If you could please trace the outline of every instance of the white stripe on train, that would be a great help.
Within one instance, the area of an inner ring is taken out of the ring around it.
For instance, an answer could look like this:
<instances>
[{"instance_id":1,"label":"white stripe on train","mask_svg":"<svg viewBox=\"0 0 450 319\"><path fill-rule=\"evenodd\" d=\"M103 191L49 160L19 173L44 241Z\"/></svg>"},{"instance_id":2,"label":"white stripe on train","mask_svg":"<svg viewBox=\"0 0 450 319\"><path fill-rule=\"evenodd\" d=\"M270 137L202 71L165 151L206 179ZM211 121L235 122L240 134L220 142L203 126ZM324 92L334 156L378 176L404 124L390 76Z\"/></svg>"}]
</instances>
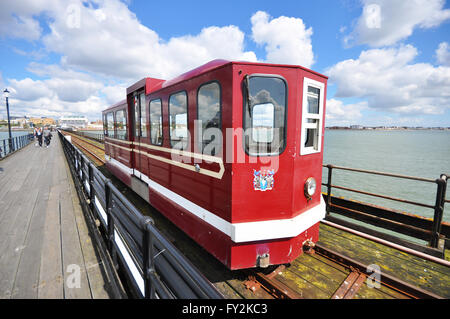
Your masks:
<instances>
[{"instance_id":1,"label":"white stripe on train","mask_svg":"<svg viewBox=\"0 0 450 319\"><path fill-rule=\"evenodd\" d=\"M181 206L194 215L201 219L230 237L232 241L237 243L295 237L302 233L321 220L325 217L326 207L324 200L320 196L320 204L290 219L285 219L237 223L231 223L219 217L213 213L203 208L174 192L157 183L146 176L137 171L148 186L165 197ZM132 169L112 158L104 156L109 162L129 175L134 174Z\"/></svg>"}]
</instances>

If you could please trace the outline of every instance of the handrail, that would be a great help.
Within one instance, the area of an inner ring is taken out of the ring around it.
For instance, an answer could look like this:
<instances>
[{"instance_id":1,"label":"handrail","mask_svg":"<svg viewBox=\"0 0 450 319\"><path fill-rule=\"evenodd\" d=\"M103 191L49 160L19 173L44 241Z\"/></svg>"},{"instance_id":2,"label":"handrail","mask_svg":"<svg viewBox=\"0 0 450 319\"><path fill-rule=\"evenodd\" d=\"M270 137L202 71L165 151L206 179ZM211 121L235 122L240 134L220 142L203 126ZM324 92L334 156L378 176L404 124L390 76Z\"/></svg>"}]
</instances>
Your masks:
<instances>
[{"instance_id":1,"label":"handrail","mask_svg":"<svg viewBox=\"0 0 450 319\"><path fill-rule=\"evenodd\" d=\"M19 135L21 136L16 136L11 138L1 139L0 142L0 159L5 157L10 154L24 147L30 143L33 139L33 134L28 133L30 134Z\"/></svg>"},{"instance_id":2,"label":"handrail","mask_svg":"<svg viewBox=\"0 0 450 319\"><path fill-rule=\"evenodd\" d=\"M76 172L75 177L80 181L85 195L89 200L90 213L100 222L100 227L104 235L108 252L114 265L124 276L132 296L138 298L187 298L191 299L202 298L211 298L218 299L223 297L216 289L178 250L171 242L167 240L155 226L153 221L150 217L142 215L132 204L94 165L86 156L60 133L60 135L69 165L73 166Z\"/></svg>"},{"instance_id":3,"label":"handrail","mask_svg":"<svg viewBox=\"0 0 450 319\"><path fill-rule=\"evenodd\" d=\"M328 179L326 183L322 183L322 185L327 187L327 217L332 210L331 199L331 189L335 188L366 195L419 206L434 209L434 215L430 232L429 245L433 248L437 248L439 241L442 237L441 234L441 230L445 203L450 202L450 201L445 198L446 194L446 189L450 175L445 174L441 174L439 178L433 179L397 174L376 171L370 170L358 169L328 164L321 165L328 169ZM398 178L432 183L436 183L437 185L435 205L427 204L395 197L368 192L332 184L332 172L336 169L368 174L378 175Z\"/></svg>"}]
</instances>

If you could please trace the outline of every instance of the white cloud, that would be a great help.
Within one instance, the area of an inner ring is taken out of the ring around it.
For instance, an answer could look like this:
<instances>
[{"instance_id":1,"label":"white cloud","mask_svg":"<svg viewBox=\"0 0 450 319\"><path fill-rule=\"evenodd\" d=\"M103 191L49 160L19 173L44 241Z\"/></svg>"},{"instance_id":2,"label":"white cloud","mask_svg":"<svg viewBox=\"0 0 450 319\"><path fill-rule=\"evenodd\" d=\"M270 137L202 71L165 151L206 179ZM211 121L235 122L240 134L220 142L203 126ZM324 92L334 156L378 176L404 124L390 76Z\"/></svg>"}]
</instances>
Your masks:
<instances>
[{"instance_id":1,"label":"white cloud","mask_svg":"<svg viewBox=\"0 0 450 319\"><path fill-rule=\"evenodd\" d=\"M62 61L65 65L100 74L128 80L136 80L145 76L150 76L164 78L170 78L216 58L256 61L255 53L244 51L244 34L237 26L211 27L204 28L199 34L171 38L167 42L160 38L156 32L141 24L135 15L121 1L107 1L99 3L99 8L88 7L78 4L79 19L71 18L78 10L66 11L64 7L57 9L59 13L49 25L51 32L43 37L43 42L47 50L63 55Z\"/></svg>"},{"instance_id":2,"label":"white cloud","mask_svg":"<svg viewBox=\"0 0 450 319\"><path fill-rule=\"evenodd\" d=\"M34 16L39 15L45 11L48 4L51 4L46 0L43 1L39 0L34 1L18 0L13 1L0 1L0 37L19 38L29 40L38 40L43 30Z\"/></svg>"},{"instance_id":3,"label":"white cloud","mask_svg":"<svg viewBox=\"0 0 450 319\"><path fill-rule=\"evenodd\" d=\"M304 66L308 68L314 63L314 56L312 48L311 37L313 32L311 27L307 29L302 19L282 16L269 21L269 15L265 12L259 11L251 17L252 27L252 36L254 41L258 44L265 45L265 49L267 54L266 61L272 63L295 64Z\"/></svg>"},{"instance_id":4,"label":"white cloud","mask_svg":"<svg viewBox=\"0 0 450 319\"><path fill-rule=\"evenodd\" d=\"M412 63L417 54L417 49L409 44L398 48L382 49L375 49L362 51L358 59L349 59L338 63L330 68L326 72L330 77L330 82L337 84L336 98L349 97L367 99L369 107L386 111L408 115L415 114L443 114L446 109L450 107L450 68L442 66L436 67L426 63Z\"/></svg>"},{"instance_id":5,"label":"white cloud","mask_svg":"<svg viewBox=\"0 0 450 319\"><path fill-rule=\"evenodd\" d=\"M11 99L18 95L22 101L32 101L43 97L52 95L52 91L46 86L44 82L38 80L38 81L33 80L30 78L26 78L21 80L17 80L13 79L8 82L10 83Z\"/></svg>"},{"instance_id":6,"label":"white cloud","mask_svg":"<svg viewBox=\"0 0 450 319\"><path fill-rule=\"evenodd\" d=\"M357 121L363 117L361 111L367 108L367 102L362 102L350 104L344 104L343 101L332 98L326 102L326 126L341 125L346 125L357 124Z\"/></svg>"},{"instance_id":7,"label":"white cloud","mask_svg":"<svg viewBox=\"0 0 450 319\"><path fill-rule=\"evenodd\" d=\"M367 44L375 47L391 45L410 36L417 27L423 29L435 27L439 25L450 18L450 9L444 9L445 0L412 0L408 1L402 0L363 0L363 12L357 21L354 30L343 40L348 44Z\"/></svg>"},{"instance_id":8,"label":"white cloud","mask_svg":"<svg viewBox=\"0 0 450 319\"><path fill-rule=\"evenodd\" d=\"M37 116L48 116L60 113L67 115L72 114L91 114L100 113L108 104L102 99L98 95L108 88L103 83L84 73L75 71L70 69L64 69L56 65L45 65L33 63L29 66L29 70L46 78L41 80L34 80L30 78L26 78L21 80L12 79L8 79L8 87L11 92L11 105L14 105L14 114L25 114Z\"/></svg>"},{"instance_id":9,"label":"white cloud","mask_svg":"<svg viewBox=\"0 0 450 319\"><path fill-rule=\"evenodd\" d=\"M124 98L126 86L146 76L169 79L214 59L249 61L265 60L270 62L299 64L310 68L314 61L311 40L313 28L306 28L301 18L282 17L270 19L267 13L260 11L251 17L253 39L266 49L266 59L258 59L253 51L245 50L245 33L234 25L205 27L199 33L163 39L149 26L143 25L123 1L115 0L103 0L93 1L71 0L64 1L50 0L17 0L0 2L0 36L23 39L33 41L33 52L27 52L17 49L16 53L36 58L38 53L41 62L45 54L53 54L60 57L59 63L47 64L33 62L28 65L27 70L35 75L36 79L7 79L14 93L11 99L16 101L16 110L21 108L34 114L40 111L50 114L59 112L72 113L100 113L101 109Z\"/></svg>"},{"instance_id":10,"label":"white cloud","mask_svg":"<svg viewBox=\"0 0 450 319\"><path fill-rule=\"evenodd\" d=\"M448 43L447 42L444 42L440 43L437 50L436 51L436 55L438 62L442 65L446 66L450 66L450 48Z\"/></svg>"}]
</instances>

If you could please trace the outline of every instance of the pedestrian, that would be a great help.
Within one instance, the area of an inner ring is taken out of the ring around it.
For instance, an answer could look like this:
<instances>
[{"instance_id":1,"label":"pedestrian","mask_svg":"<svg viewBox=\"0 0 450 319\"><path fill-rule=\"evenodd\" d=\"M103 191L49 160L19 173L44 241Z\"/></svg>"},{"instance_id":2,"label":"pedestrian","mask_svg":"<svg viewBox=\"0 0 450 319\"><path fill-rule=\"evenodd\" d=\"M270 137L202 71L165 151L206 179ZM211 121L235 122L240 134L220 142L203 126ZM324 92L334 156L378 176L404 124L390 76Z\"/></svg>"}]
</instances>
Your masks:
<instances>
[{"instance_id":1,"label":"pedestrian","mask_svg":"<svg viewBox=\"0 0 450 319\"><path fill-rule=\"evenodd\" d=\"M33 132L34 138L36 142L35 145L37 148L38 144L38 136L37 138L38 132L38 127L35 126Z\"/></svg>"},{"instance_id":2,"label":"pedestrian","mask_svg":"<svg viewBox=\"0 0 450 319\"><path fill-rule=\"evenodd\" d=\"M47 129L49 128L45 129L43 134L44 136L44 140L45 146L48 148L49 147L52 135L49 129Z\"/></svg>"},{"instance_id":3,"label":"pedestrian","mask_svg":"<svg viewBox=\"0 0 450 319\"><path fill-rule=\"evenodd\" d=\"M42 147L42 141L43 133L42 128L38 127L37 130L36 135L38 139L39 146Z\"/></svg>"}]
</instances>

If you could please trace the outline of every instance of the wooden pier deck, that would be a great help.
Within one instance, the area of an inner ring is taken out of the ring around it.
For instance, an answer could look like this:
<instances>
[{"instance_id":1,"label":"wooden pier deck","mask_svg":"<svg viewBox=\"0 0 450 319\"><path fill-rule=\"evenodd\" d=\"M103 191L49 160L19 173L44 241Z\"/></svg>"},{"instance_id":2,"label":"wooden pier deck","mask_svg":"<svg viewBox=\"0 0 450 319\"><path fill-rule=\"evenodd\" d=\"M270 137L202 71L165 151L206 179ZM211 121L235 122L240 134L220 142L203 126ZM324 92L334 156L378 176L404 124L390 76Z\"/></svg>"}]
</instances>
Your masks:
<instances>
[{"instance_id":1,"label":"wooden pier deck","mask_svg":"<svg viewBox=\"0 0 450 319\"><path fill-rule=\"evenodd\" d=\"M49 148L37 147L32 143L16 153L0 161L0 299L18 298L32 299L36 298L49 299L88 299L95 298L104 299L110 297L108 291L102 264L92 243L70 172L58 137L55 132Z\"/></svg>"},{"instance_id":2,"label":"wooden pier deck","mask_svg":"<svg viewBox=\"0 0 450 319\"><path fill-rule=\"evenodd\" d=\"M450 298L450 268L372 241L321 223L319 237L319 244L365 264L377 266L382 272L402 280L407 283L435 294L446 299ZM259 299L272 298L271 294L261 288L254 290L248 287L249 271L230 271L163 216L135 193L130 190L111 175L109 175L119 188L138 209L153 218L155 224L174 245L204 274L227 299ZM312 255L302 254L293 262L277 273L275 278L297 292L300 298L311 299L331 299L347 279L351 272L348 268L333 262L317 254ZM358 291L351 297L355 299L402 299L407 297L393 288L382 286L378 288L371 287L365 279ZM371 272L365 274L369 276Z\"/></svg>"}]
</instances>

